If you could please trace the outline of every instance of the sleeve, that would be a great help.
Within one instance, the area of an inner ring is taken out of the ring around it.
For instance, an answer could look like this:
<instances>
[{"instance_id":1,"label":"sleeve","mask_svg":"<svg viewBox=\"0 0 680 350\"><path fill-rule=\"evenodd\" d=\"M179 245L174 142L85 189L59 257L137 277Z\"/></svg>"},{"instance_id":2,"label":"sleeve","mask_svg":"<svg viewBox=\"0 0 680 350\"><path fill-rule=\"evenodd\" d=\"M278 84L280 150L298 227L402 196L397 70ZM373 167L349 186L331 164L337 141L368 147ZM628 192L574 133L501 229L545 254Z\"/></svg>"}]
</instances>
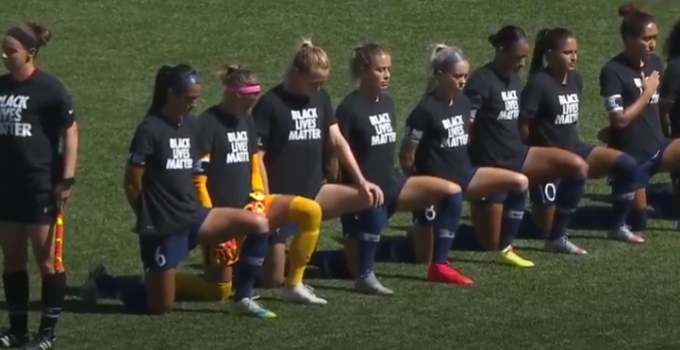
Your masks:
<instances>
[{"instance_id":1,"label":"sleeve","mask_svg":"<svg viewBox=\"0 0 680 350\"><path fill-rule=\"evenodd\" d=\"M336 117L334 113L333 107L332 100L329 94L324 90L322 90L323 112L325 117L326 127L327 128L337 123Z\"/></svg>"},{"instance_id":2,"label":"sleeve","mask_svg":"<svg viewBox=\"0 0 680 350\"><path fill-rule=\"evenodd\" d=\"M212 208L212 201L206 186L209 172L211 155L210 153L213 143L214 133L204 118L199 118L199 145L200 157L195 163L193 171L193 182L199 197L199 201L205 208Z\"/></svg>"},{"instance_id":3,"label":"sleeve","mask_svg":"<svg viewBox=\"0 0 680 350\"><path fill-rule=\"evenodd\" d=\"M579 92L580 93L582 94L584 89L584 83L582 75L578 72L573 72L575 73L575 77L577 84Z\"/></svg>"},{"instance_id":4,"label":"sleeve","mask_svg":"<svg viewBox=\"0 0 680 350\"><path fill-rule=\"evenodd\" d=\"M521 92L520 101L520 119L526 121L533 119L539 111L543 96L543 89L538 78L534 78L529 80L527 84Z\"/></svg>"},{"instance_id":5,"label":"sleeve","mask_svg":"<svg viewBox=\"0 0 680 350\"><path fill-rule=\"evenodd\" d=\"M464 89L464 93L470 101L472 109L471 120L474 121L477 111L482 108L485 99L487 95L487 91L486 85L480 74L473 74L468 81Z\"/></svg>"},{"instance_id":6,"label":"sleeve","mask_svg":"<svg viewBox=\"0 0 680 350\"><path fill-rule=\"evenodd\" d=\"M420 142L426 130L429 119L429 115L421 106L417 107L411 112L406 120L405 131L405 138L413 142Z\"/></svg>"},{"instance_id":7,"label":"sleeve","mask_svg":"<svg viewBox=\"0 0 680 350\"><path fill-rule=\"evenodd\" d=\"M336 110L334 119L335 119L341 132L347 140L352 130L353 119L353 115L347 106L343 103L341 103Z\"/></svg>"},{"instance_id":8,"label":"sleeve","mask_svg":"<svg viewBox=\"0 0 680 350\"><path fill-rule=\"evenodd\" d=\"M275 112L273 107L269 101L265 98L261 98L254 107L252 113L256 126L258 147L265 151L270 146L272 137L271 131L272 125L272 121L275 117Z\"/></svg>"},{"instance_id":9,"label":"sleeve","mask_svg":"<svg viewBox=\"0 0 680 350\"><path fill-rule=\"evenodd\" d=\"M56 86L56 90L54 94L55 100L53 104L52 109L56 115L57 125L61 128L68 128L75 122L76 118L71 95L63 85L60 83Z\"/></svg>"},{"instance_id":10,"label":"sleeve","mask_svg":"<svg viewBox=\"0 0 680 350\"><path fill-rule=\"evenodd\" d=\"M261 164L262 160L258 152L258 141L255 122L252 117L248 120L249 134L248 132L249 145L251 152L251 187L252 191L257 192L265 193L264 178L262 171Z\"/></svg>"},{"instance_id":11,"label":"sleeve","mask_svg":"<svg viewBox=\"0 0 680 350\"><path fill-rule=\"evenodd\" d=\"M135 166L145 166L150 158L154 154L155 148L154 135L148 123L142 122L137 128L134 134L133 138L129 147L128 158L127 160L128 164Z\"/></svg>"},{"instance_id":12,"label":"sleeve","mask_svg":"<svg viewBox=\"0 0 680 350\"><path fill-rule=\"evenodd\" d=\"M624 110L624 106L622 97L623 89L621 81L612 67L605 65L602 69L599 76L600 94L604 100L605 108L608 113L619 112Z\"/></svg>"},{"instance_id":13,"label":"sleeve","mask_svg":"<svg viewBox=\"0 0 680 350\"><path fill-rule=\"evenodd\" d=\"M659 94L660 99L664 101L675 102L675 101L680 93L680 62L671 62L668 66L662 78L660 88Z\"/></svg>"}]
</instances>

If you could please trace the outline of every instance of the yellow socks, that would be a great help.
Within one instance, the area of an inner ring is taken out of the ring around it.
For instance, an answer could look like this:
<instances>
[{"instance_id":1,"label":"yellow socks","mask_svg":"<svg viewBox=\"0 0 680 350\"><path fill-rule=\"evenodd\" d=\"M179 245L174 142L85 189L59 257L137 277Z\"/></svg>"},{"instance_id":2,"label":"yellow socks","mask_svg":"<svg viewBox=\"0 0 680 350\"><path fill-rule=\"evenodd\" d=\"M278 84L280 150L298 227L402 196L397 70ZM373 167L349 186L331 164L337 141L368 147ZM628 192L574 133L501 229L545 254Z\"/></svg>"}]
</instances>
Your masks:
<instances>
[{"instance_id":1,"label":"yellow socks","mask_svg":"<svg viewBox=\"0 0 680 350\"><path fill-rule=\"evenodd\" d=\"M181 273L176 273L176 294L179 299L184 299L194 301L223 301L228 299L230 297L232 282L220 283L212 283L207 281L201 276L193 274Z\"/></svg>"},{"instance_id":2,"label":"yellow socks","mask_svg":"<svg viewBox=\"0 0 680 350\"><path fill-rule=\"evenodd\" d=\"M295 197L291 203L289 209L289 215L293 222L297 223L297 230L292 239L289 249L289 254L288 259L289 269L286 281L287 286L296 286L302 283L306 266L315 250L319 235L322 218L322 210L318 203L312 200L301 197Z\"/></svg>"}]
</instances>

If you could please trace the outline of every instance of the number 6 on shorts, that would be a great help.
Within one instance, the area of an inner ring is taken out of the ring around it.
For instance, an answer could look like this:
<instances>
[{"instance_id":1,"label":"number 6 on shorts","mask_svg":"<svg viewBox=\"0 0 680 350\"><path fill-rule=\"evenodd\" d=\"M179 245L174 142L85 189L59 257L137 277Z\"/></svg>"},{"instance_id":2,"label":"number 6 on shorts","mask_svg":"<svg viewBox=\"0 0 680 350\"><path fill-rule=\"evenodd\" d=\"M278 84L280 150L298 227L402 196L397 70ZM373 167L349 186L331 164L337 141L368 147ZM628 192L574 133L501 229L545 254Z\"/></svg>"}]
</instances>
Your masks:
<instances>
[{"instance_id":1,"label":"number 6 on shorts","mask_svg":"<svg viewBox=\"0 0 680 350\"><path fill-rule=\"evenodd\" d=\"M166 262L166 258L162 251L161 247L157 247L154 255L157 266L157 267L161 267L165 266Z\"/></svg>"}]
</instances>

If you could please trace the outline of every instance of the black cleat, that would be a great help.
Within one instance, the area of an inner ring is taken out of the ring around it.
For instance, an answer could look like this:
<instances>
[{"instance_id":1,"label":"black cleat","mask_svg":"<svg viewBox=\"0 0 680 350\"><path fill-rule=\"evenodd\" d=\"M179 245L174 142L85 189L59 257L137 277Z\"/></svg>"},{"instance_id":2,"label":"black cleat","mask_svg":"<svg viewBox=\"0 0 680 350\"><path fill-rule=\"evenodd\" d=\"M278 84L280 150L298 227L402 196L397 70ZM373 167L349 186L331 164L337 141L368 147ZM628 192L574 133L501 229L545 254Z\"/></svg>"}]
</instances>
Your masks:
<instances>
[{"instance_id":1,"label":"black cleat","mask_svg":"<svg viewBox=\"0 0 680 350\"><path fill-rule=\"evenodd\" d=\"M37 335L30 341L21 347L21 349L26 350L47 350L54 349L56 337L54 334L50 333L48 334L42 334Z\"/></svg>"},{"instance_id":2,"label":"black cleat","mask_svg":"<svg viewBox=\"0 0 680 350\"><path fill-rule=\"evenodd\" d=\"M0 332L0 349L14 348L18 348L28 343L29 339L29 334L19 335L12 331L7 329L5 329Z\"/></svg>"}]
</instances>

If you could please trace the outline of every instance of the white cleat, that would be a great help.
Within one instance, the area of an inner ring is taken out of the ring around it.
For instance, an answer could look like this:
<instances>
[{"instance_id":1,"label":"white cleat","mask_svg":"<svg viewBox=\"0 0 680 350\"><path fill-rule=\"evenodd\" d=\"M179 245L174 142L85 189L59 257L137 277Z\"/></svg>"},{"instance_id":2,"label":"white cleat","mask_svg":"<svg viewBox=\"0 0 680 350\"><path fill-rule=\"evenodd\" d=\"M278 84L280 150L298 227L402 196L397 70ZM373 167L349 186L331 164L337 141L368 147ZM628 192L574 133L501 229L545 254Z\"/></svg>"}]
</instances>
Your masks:
<instances>
[{"instance_id":1,"label":"white cleat","mask_svg":"<svg viewBox=\"0 0 680 350\"><path fill-rule=\"evenodd\" d=\"M284 286L281 290L281 296L284 302L302 304L323 305L327 305L327 300L319 297L315 294L312 288L308 286L303 283L301 283L296 286L292 287L288 286Z\"/></svg>"}]
</instances>

